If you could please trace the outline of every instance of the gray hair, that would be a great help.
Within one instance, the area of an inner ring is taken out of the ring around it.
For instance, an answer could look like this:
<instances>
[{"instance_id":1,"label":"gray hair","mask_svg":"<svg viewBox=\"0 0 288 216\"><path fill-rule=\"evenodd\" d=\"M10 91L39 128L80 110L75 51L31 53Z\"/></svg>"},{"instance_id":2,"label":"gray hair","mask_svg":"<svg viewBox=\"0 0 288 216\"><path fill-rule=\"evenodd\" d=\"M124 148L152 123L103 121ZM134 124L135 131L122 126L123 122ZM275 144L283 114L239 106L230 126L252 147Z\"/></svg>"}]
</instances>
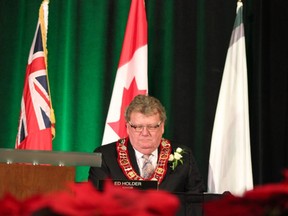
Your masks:
<instances>
[{"instance_id":1,"label":"gray hair","mask_svg":"<svg viewBox=\"0 0 288 216\"><path fill-rule=\"evenodd\" d=\"M144 115L148 116L153 115L158 113L160 117L161 122L165 123L166 119L167 119L166 114L165 108L164 107L158 99L154 97L146 95L137 95L132 101L127 108L124 115L125 115L125 119L127 123L128 122L130 121L130 117L132 112L138 112Z\"/></svg>"}]
</instances>

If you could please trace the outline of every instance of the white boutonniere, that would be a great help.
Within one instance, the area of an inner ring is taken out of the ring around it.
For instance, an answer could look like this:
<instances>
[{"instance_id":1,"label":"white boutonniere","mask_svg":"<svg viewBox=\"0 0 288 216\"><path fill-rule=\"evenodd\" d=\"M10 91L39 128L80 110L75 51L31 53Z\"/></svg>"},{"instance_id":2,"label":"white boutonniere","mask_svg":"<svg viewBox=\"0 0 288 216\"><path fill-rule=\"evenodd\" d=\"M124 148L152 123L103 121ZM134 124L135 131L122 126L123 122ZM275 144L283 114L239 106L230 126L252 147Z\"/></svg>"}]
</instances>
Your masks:
<instances>
[{"instance_id":1,"label":"white boutonniere","mask_svg":"<svg viewBox=\"0 0 288 216\"><path fill-rule=\"evenodd\" d=\"M170 154L169 158L169 162L173 163L172 164L171 167L173 171L177 166L179 163L183 164L182 155L183 154L185 153L183 149L179 147L178 147L174 153L175 154Z\"/></svg>"}]
</instances>

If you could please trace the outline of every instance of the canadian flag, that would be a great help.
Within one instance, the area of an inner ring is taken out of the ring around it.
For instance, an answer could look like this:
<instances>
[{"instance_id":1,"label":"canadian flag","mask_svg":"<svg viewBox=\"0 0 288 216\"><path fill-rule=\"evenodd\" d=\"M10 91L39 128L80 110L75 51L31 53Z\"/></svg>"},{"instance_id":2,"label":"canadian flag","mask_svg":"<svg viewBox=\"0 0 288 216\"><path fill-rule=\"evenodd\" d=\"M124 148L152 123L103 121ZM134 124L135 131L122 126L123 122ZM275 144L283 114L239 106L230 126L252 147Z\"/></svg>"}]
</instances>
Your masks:
<instances>
[{"instance_id":1,"label":"canadian flag","mask_svg":"<svg viewBox=\"0 0 288 216\"><path fill-rule=\"evenodd\" d=\"M148 94L147 61L147 24L144 0L132 0L127 24L119 63L110 104L106 121L102 143L102 145L117 141L119 138L127 137L124 114L126 108L136 95L141 94Z\"/></svg>"}]
</instances>

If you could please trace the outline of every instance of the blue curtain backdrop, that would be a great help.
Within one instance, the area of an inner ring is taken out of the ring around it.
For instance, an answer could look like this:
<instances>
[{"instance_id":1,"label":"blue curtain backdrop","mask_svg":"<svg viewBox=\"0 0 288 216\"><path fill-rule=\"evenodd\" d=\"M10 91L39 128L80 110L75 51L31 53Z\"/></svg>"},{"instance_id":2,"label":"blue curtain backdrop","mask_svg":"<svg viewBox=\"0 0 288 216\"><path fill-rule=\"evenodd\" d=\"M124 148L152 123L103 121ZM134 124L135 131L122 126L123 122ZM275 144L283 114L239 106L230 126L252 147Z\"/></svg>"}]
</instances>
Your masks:
<instances>
[{"instance_id":1,"label":"blue curtain backdrop","mask_svg":"<svg viewBox=\"0 0 288 216\"><path fill-rule=\"evenodd\" d=\"M148 24L148 65L149 93L159 98L167 109L168 119L164 137L192 147L200 169L206 181L207 177L211 135L218 96L226 54L234 22L237 1L171 0L146 0L146 5ZM56 117L56 137L53 142L53 150L70 151L91 152L100 145L118 63L131 0L72 0L66 1L50 0L49 9L48 48L48 69L52 99ZM244 1L244 14L247 48L252 161L255 185L282 180L282 170L288 166L287 131L287 81L287 18L288 14L286 1L282 0L264 3L260 0ZM25 71L29 52L36 26L41 0L0 0L0 104L1 121L0 126L0 148L14 148L16 138ZM87 180L88 167L78 167L77 172L77 181Z\"/></svg>"}]
</instances>

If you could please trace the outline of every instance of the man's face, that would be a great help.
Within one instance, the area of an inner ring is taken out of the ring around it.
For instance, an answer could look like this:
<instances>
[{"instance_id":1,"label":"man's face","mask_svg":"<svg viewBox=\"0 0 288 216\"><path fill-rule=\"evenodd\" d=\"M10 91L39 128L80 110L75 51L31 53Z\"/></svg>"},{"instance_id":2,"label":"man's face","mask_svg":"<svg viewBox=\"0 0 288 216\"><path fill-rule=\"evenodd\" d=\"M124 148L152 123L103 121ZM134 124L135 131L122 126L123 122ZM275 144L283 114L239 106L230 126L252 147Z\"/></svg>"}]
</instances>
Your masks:
<instances>
[{"instance_id":1,"label":"man's face","mask_svg":"<svg viewBox=\"0 0 288 216\"><path fill-rule=\"evenodd\" d=\"M132 146L138 151L144 154L148 154L152 153L155 149L157 149L160 143L162 136L164 132L164 122L160 122L160 117L158 113L154 115L146 116L141 113L137 112L132 112L130 116L130 122L126 123L127 125L127 132L129 136Z\"/></svg>"}]
</instances>

